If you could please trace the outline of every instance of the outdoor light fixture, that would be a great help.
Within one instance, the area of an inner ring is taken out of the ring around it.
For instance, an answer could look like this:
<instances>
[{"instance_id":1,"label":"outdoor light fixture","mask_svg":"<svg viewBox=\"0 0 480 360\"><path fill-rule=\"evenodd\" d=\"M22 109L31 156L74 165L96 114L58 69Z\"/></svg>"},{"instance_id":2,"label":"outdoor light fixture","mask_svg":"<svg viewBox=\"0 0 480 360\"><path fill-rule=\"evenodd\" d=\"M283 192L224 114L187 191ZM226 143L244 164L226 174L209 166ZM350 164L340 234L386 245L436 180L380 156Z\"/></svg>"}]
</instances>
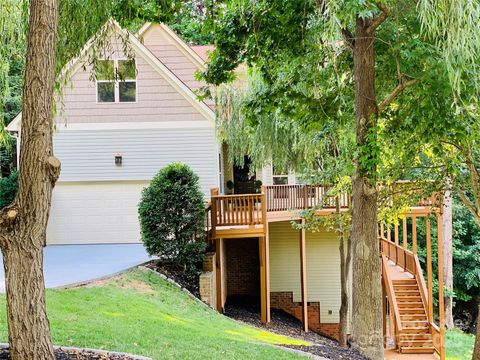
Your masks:
<instances>
[{"instance_id":1,"label":"outdoor light fixture","mask_svg":"<svg viewBox=\"0 0 480 360\"><path fill-rule=\"evenodd\" d=\"M117 153L115 156L115 165L120 166L122 165L122 155Z\"/></svg>"}]
</instances>

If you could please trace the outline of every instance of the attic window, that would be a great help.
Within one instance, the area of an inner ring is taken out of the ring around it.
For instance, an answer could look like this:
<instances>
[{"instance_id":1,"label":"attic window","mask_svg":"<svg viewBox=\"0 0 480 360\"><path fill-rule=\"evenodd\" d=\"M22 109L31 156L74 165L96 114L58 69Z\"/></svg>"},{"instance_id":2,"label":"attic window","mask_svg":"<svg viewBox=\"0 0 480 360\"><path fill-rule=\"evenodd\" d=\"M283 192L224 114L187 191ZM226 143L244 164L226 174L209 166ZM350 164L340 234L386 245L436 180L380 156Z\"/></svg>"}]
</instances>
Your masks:
<instances>
[{"instance_id":1,"label":"attic window","mask_svg":"<svg viewBox=\"0 0 480 360\"><path fill-rule=\"evenodd\" d=\"M137 73L135 61L134 59L125 60L116 59L112 60L98 60L95 69L97 89L97 103L103 103L136 102L136 79Z\"/></svg>"}]
</instances>

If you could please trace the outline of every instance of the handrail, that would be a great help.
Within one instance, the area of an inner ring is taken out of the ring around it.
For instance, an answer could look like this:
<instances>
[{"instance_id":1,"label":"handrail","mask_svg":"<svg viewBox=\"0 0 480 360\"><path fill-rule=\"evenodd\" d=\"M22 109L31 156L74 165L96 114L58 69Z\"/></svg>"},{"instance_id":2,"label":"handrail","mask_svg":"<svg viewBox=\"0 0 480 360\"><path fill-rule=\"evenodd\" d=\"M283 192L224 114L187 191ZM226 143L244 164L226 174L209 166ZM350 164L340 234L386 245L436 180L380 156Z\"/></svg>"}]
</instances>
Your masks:
<instances>
[{"instance_id":1,"label":"handrail","mask_svg":"<svg viewBox=\"0 0 480 360\"><path fill-rule=\"evenodd\" d=\"M335 196L328 196L329 186L321 185L307 185L297 184L295 185L268 185L264 186L266 197L266 204L268 212L295 210L304 210L310 208L320 207L332 209L336 208L335 200ZM348 193L340 194L340 208L348 208L351 203L351 199Z\"/></svg>"},{"instance_id":2,"label":"handrail","mask_svg":"<svg viewBox=\"0 0 480 360\"><path fill-rule=\"evenodd\" d=\"M382 254L382 268L383 276L385 283L388 297L390 305L390 309L393 309L395 317L396 328L398 333L402 331L401 319L398 307L393 304L397 304L396 298L394 290L393 285L388 275L387 262L388 261L386 256Z\"/></svg>"},{"instance_id":3,"label":"handrail","mask_svg":"<svg viewBox=\"0 0 480 360\"><path fill-rule=\"evenodd\" d=\"M421 294L422 303L424 304L424 308L427 309L428 307L428 298L426 293L427 289L423 275L423 272L417 255L414 255L415 260L416 272L414 275L419 285L420 294Z\"/></svg>"}]
</instances>

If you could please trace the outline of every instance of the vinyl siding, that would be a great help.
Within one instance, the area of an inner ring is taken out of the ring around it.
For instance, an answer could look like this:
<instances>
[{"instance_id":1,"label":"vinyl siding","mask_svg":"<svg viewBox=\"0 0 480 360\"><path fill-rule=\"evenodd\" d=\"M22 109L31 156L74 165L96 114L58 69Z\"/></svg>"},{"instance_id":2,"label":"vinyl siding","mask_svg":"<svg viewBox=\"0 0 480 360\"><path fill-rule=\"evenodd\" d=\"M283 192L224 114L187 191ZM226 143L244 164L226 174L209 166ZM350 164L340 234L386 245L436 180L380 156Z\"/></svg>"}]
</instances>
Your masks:
<instances>
[{"instance_id":1,"label":"vinyl siding","mask_svg":"<svg viewBox=\"0 0 480 360\"><path fill-rule=\"evenodd\" d=\"M199 175L202 191L207 195L211 187L218 186L218 150L213 128L167 128L161 129L105 130L60 130L54 137L54 152L62 163L62 169L59 181L100 181L123 180L144 180L148 181L163 167L172 162L180 162L188 164ZM115 165L114 158L116 154L121 154L123 162L121 166Z\"/></svg>"},{"instance_id":2,"label":"vinyl siding","mask_svg":"<svg viewBox=\"0 0 480 360\"><path fill-rule=\"evenodd\" d=\"M307 273L307 297L309 302L320 302L321 323L337 323L339 319L338 313L340 306L340 262L338 246L338 239L335 234L324 231L313 233L306 231ZM293 291L293 301L301 301L300 275L299 230L291 229L291 222L279 222L269 224L270 248L270 270L271 292ZM333 314L328 314L330 309Z\"/></svg>"}]
</instances>

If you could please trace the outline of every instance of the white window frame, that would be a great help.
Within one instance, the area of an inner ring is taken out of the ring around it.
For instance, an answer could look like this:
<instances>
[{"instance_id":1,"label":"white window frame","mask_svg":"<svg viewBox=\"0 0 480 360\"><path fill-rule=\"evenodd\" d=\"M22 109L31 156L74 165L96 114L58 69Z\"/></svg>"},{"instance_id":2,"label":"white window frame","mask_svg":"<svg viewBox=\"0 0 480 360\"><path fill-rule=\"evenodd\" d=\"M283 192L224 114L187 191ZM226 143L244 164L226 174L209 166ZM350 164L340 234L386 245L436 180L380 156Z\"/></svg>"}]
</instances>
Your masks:
<instances>
[{"instance_id":1,"label":"white window frame","mask_svg":"<svg viewBox=\"0 0 480 360\"><path fill-rule=\"evenodd\" d=\"M118 57L112 57L114 58L99 59L99 61L114 61L114 80L99 80L95 79L96 103L101 105L110 104L132 104L138 102L138 73L137 62L136 58ZM117 77L118 61L126 61L130 60L134 60L135 68L135 74L136 76L134 80L130 79L126 80L119 80ZM119 88L119 82L132 82L136 83L135 90L135 101L120 101ZM114 102L103 102L99 101L98 83L111 83L112 81L114 84Z\"/></svg>"},{"instance_id":2,"label":"white window frame","mask_svg":"<svg viewBox=\"0 0 480 360\"><path fill-rule=\"evenodd\" d=\"M285 178L286 180L286 184L277 184L280 185L288 185L290 181L289 180L289 175L287 174L275 174L274 168L272 165L272 184L275 185L275 179L278 178Z\"/></svg>"}]
</instances>

